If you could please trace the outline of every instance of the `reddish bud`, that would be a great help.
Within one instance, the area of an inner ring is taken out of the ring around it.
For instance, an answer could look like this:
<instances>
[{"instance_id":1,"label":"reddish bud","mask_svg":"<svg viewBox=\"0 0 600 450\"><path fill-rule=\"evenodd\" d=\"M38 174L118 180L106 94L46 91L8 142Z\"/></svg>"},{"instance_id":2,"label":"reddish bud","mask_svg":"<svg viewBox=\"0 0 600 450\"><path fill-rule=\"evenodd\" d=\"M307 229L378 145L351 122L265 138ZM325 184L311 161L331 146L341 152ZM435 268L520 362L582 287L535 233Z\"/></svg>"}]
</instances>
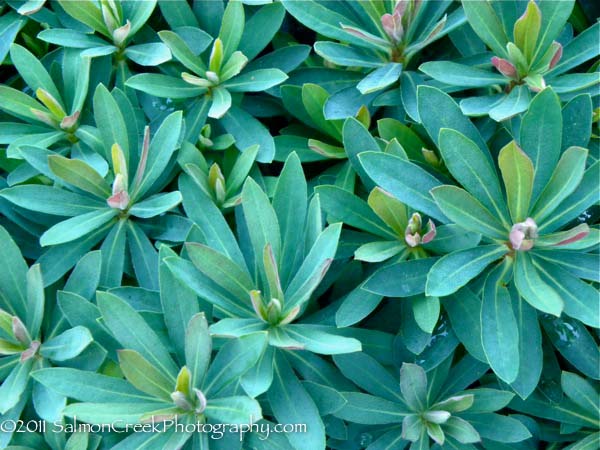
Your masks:
<instances>
[{"instance_id":1,"label":"reddish bud","mask_svg":"<svg viewBox=\"0 0 600 450\"><path fill-rule=\"evenodd\" d=\"M497 70L504 75L510 78L516 79L518 76L517 71L514 65L509 61L505 59L494 56L491 60L492 63Z\"/></svg>"},{"instance_id":2,"label":"reddish bud","mask_svg":"<svg viewBox=\"0 0 600 450\"><path fill-rule=\"evenodd\" d=\"M550 69L554 68L561 58L563 53L563 48L561 44L559 43L555 43L557 44L557 48L555 53L551 60L549 65L549 69Z\"/></svg>"}]
</instances>

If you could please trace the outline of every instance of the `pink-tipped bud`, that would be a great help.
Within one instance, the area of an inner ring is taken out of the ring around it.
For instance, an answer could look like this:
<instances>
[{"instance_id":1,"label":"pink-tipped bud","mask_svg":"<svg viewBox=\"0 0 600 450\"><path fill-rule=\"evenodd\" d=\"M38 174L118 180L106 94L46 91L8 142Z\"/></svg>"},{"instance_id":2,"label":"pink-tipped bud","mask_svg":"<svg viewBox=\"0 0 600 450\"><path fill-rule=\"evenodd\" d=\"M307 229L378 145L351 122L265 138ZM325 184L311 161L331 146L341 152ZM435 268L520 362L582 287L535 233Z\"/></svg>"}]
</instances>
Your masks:
<instances>
[{"instance_id":1,"label":"pink-tipped bud","mask_svg":"<svg viewBox=\"0 0 600 450\"><path fill-rule=\"evenodd\" d=\"M514 250L525 251L529 250L534 246L534 241L538 236L537 232L538 228L536 223L532 218L528 218L523 222L518 223L513 226L509 235L509 239L512 247Z\"/></svg>"},{"instance_id":2,"label":"pink-tipped bud","mask_svg":"<svg viewBox=\"0 0 600 450\"><path fill-rule=\"evenodd\" d=\"M21 320L16 316L12 316L12 332L14 337L22 344L26 345L30 345L31 341L31 338L27 329Z\"/></svg>"},{"instance_id":3,"label":"pink-tipped bud","mask_svg":"<svg viewBox=\"0 0 600 450\"><path fill-rule=\"evenodd\" d=\"M494 56L491 60L492 63L497 70L504 75L510 78L516 79L518 76L517 71L514 65L509 61L505 59Z\"/></svg>"},{"instance_id":4,"label":"pink-tipped bud","mask_svg":"<svg viewBox=\"0 0 600 450\"><path fill-rule=\"evenodd\" d=\"M196 414L202 414L206 408L207 404L207 400L206 397L203 392L196 388L193 389L196 395L197 399L197 406L195 410Z\"/></svg>"},{"instance_id":5,"label":"pink-tipped bud","mask_svg":"<svg viewBox=\"0 0 600 450\"><path fill-rule=\"evenodd\" d=\"M32 358L36 355L38 350L40 346L41 345L39 341L32 341L28 349L21 353L20 360L22 362L24 362Z\"/></svg>"},{"instance_id":6,"label":"pink-tipped bud","mask_svg":"<svg viewBox=\"0 0 600 450\"><path fill-rule=\"evenodd\" d=\"M111 208L118 209L122 211L127 209L130 201L130 197L126 191L119 191L107 199L107 203Z\"/></svg>"},{"instance_id":7,"label":"pink-tipped bud","mask_svg":"<svg viewBox=\"0 0 600 450\"><path fill-rule=\"evenodd\" d=\"M549 69L553 69L562 57L563 52L563 48L561 44L559 43L555 43L558 44L557 48L555 53L551 60L549 65Z\"/></svg>"},{"instance_id":8,"label":"pink-tipped bud","mask_svg":"<svg viewBox=\"0 0 600 450\"><path fill-rule=\"evenodd\" d=\"M115 29L112 33L113 41L115 45L119 46L123 44L129 35L131 30L131 21L127 20L126 24L122 26Z\"/></svg>"},{"instance_id":9,"label":"pink-tipped bud","mask_svg":"<svg viewBox=\"0 0 600 450\"><path fill-rule=\"evenodd\" d=\"M422 239L422 244L426 244L430 242L435 238L436 234L436 228L434 222L430 219L428 220L427 229L428 230L425 234Z\"/></svg>"},{"instance_id":10,"label":"pink-tipped bud","mask_svg":"<svg viewBox=\"0 0 600 450\"><path fill-rule=\"evenodd\" d=\"M384 30L392 42L397 43L401 41L404 34L404 30L402 24L402 16L396 12L393 14L384 14L381 18L381 23Z\"/></svg>"},{"instance_id":11,"label":"pink-tipped bud","mask_svg":"<svg viewBox=\"0 0 600 450\"><path fill-rule=\"evenodd\" d=\"M186 411L190 411L194 408L190 402L187 397L183 393L179 391L175 391L170 395L173 402L177 407L182 409Z\"/></svg>"},{"instance_id":12,"label":"pink-tipped bud","mask_svg":"<svg viewBox=\"0 0 600 450\"><path fill-rule=\"evenodd\" d=\"M71 115L67 116L64 117L61 121L60 125L61 129L68 131L70 130L76 125L80 115L80 111L77 111Z\"/></svg>"}]
</instances>

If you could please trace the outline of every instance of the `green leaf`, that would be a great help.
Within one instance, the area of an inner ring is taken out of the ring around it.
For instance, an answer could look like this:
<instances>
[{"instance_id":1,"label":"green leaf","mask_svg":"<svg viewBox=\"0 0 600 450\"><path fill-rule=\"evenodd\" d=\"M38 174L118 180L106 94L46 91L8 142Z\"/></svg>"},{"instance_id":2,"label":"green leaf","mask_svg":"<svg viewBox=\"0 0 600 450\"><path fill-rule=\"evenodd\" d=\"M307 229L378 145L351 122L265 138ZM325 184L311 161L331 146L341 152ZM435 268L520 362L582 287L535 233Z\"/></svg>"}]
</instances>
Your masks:
<instances>
[{"instance_id":1,"label":"green leaf","mask_svg":"<svg viewBox=\"0 0 600 450\"><path fill-rule=\"evenodd\" d=\"M518 295L511 291L511 297L515 316L519 333L519 372L516 379L511 383L511 387L515 390L520 397L524 399L530 396L536 388L539 382L542 371L543 360L542 345L542 338L536 310L532 307Z\"/></svg>"},{"instance_id":2,"label":"green leaf","mask_svg":"<svg viewBox=\"0 0 600 450\"><path fill-rule=\"evenodd\" d=\"M270 244L276 261L279 261L281 248L281 242L280 229L277 217L268 197L259 186L252 178L248 178L244 184L242 191L242 206L246 223L247 223L249 236L256 258L260 273L264 273L264 266L260 257L266 244Z\"/></svg>"},{"instance_id":3,"label":"green leaf","mask_svg":"<svg viewBox=\"0 0 600 450\"><path fill-rule=\"evenodd\" d=\"M203 383L202 384L202 391L208 398L217 397L219 393L229 388L231 384L237 385L239 378L254 366L264 352L267 345L267 333L263 331L244 336L230 341L222 347L215 357L209 368Z\"/></svg>"},{"instance_id":4,"label":"green leaf","mask_svg":"<svg viewBox=\"0 0 600 450\"><path fill-rule=\"evenodd\" d=\"M448 297L443 303L444 308L448 315L453 329L455 333L472 357L483 362L487 362L481 339L481 301L480 297L474 294L468 287L464 287Z\"/></svg>"},{"instance_id":5,"label":"green leaf","mask_svg":"<svg viewBox=\"0 0 600 450\"><path fill-rule=\"evenodd\" d=\"M460 183L467 190L485 206L491 211L495 212L496 218L500 220L505 227L509 227L507 211L497 174L494 166L490 164L489 152L484 152L472 141L463 135L453 130L441 128L439 136L439 149L447 168Z\"/></svg>"},{"instance_id":6,"label":"green leaf","mask_svg":"<svg viewBox=\"0 0 600 450\"><path fill-rule=\"evenodd\" d=\"M498 156L498 162L506 190L508 208L510 210L513 223L523 222L528 216L534 181L534 168L532 162L522 150L517 145L514 140L503 147Z\"/></svg>"},{"instance_id":7,"label":"green leaf","mask_svg":"<svg viewBox=\"0 0 600 450\"><path fill-rule=\"evenodd\" d=\"M343 222L351 226L378 236L389 239L396 239L396 236L388 227L372 210L366 202L346 190L336 186L318 186L315 190L319 195L321 203L323 209L330 217Z\"/></svg>"},{"instance_id":8,"label":"green leaf","mask_svg":"<svg viewBox=\"0 0 600 450\"><path fill-rule=\"evenodd\" d=\"M219 37L223 42L223 58L226 60L238 48L243 34L245 22L244 8L242 2L238 0L233 0L227 4L223 16L219 33Z\"/></svg>"},{"instance_id":9,"label":"green leaf","mask_svg":"<svg viewBox=\"0 0 600 450\"><path fill-rule=\"evenodd\" d=\"M182 174L179 178L179 188L183 197L183 207L186 214L199 228L204 238L202 243L227 256L233 261L241 267L245 267L246 264L234 235L218 207L213 203L212 199L201 190L197 186L189 176Z\"/></svg>"},{"instance_id":10,"label":"green leaf","mask_svg":"<svg viewBox=\"0 0 600 450\"><path fill-rule=\"evenodd\" d=\"M98 210L71 218L58 223L44 232L40 238L40 245L45 246L56 245L71 242L92 232L100 229L107 223L113 219L118 213L117 209L107 208Z\"/></svg>"},{"instance_id":11,"label":"green leaf","mask_svg":"<svg viewBox=\"0 0 600 450\"><path fill-rule=\"evenodd\" d=\"M392 155L376 152L366 152L359 155L360 163L370 178L384 190L388 192L403 203L432 217L443 222L447 222L447 218L438 207L429 193L434 187L442 185L439 181L427 172L415 164ZM411 178L400 177L396 174L411 173Z\"/></svg>"},{"instance_id":12,"label":"green leaf","mask_svg":"<svg viewBox=\"0 0 600 450\"><path fill-rule=\"evenodd\" d=\"M447 128L455 130L459 132L472 141L480 148L484 155L489 155L490 164L494 165L486 144L477 128L463 114L460 108L452 98L447 94L436 88L431 87L424 85L420 85L417 90L417 97L419 113L423 125L426 129L433 142L439 147L439 135L442 128Z\"/></svg>"},{"instance_id":13,"label":"green leaf","mask_svg":"<svg viewBox=\"0 0 600 450\"><path fill-rule=\"evenodd\" d=\"M485 245L474 248L458 251L445 256L438 260L433 266L428 274L426 288L426 295L440 297L451 294L455 292L478 275L490 264L494 261L500 258L508 252L508 248L503 245Z\"/></svg>"},{"instance_id":14,"label":"green leaf","mask_svg":"<svg viewBox=\"0 0 600 450\"><path fill-rule=\"evenodd\" d=\"M46 368L32 372L32 378L60 394L84 402L104 403L113 402L131 403L152 402L152 398L134 388L130 383L123 379L92 372L70 368Z\"/></svg>"},{"instance_id":15,"label":"green leaf","mask_svg":"<svg viewBox=\"0 0 600 450\"><path fill-rule=\"evenodd\" d=\"M285 73L278 69L257 69L259 70L250 71L237 76L223 83L223 87L232 92L258 92L266 90L281 83L289 77Z\"/></svg>"},{"instance_id":16,"label":"green leaf","mask_svg":"<svg viewBox=\"0 0 600 450\"><path fill-rule=\"evenodd\" d=\"M245 25L238 49L250 60L254 59L271 41L280 28L285 16L285 9L279 2L267 3L256 11L248 20Z\"/></svg>"},{"instance_id":17,"label":"green leaf","mask_svg":"<svg viewBox=\"0 0 600 450\"><path fill-rule=\"evenodd\" d=\"M125 49L124 54L129 59L137 64L144 66L156 66L171 60L171 53L169 49L165 44L157 42L134 45L130 45Z\"/></svg>"},{"instance_id":18,"label":"green leaf","mask_svg":"<svg viewBox=\"0 0 600 450\"><path fill-rule=\"evenodd\" d=\"M56 361L63 361L71 359L79 355L82 351L86 349L93 339L91 334L87 328L77 326L66 331L44 342L40 348L40 354L46 358Z\"/></svg>"},{"instance_id":19,"label":"green leaf","mask_svg":"<svg viewBox=\"0 0 600 450\"><path fill-rule=\"evenodd\" d=\"M376 294L391 297L407 297L419 294L425 292L425 285L427 278L427 274L438 258L422 258L407 261L403 261L383 267L378 270L370 277L366 281L363 286L363 289Z\"/></svg>"},{"instance_id":20,"label":"green leaf","mask_svg":"<svg viewBox=\"0 0 600 450\"><path fill-rule=\"evenodd\" d=\"M520 85L514 87L509 94L503 97L501 101L494 103L489 111L489 116L496 121L500 122L513 117L527 110L530 103L530 90L528 86L524 85Z\"/></svg>"},{"instance_id":21,"label":"green leaf","mask_svg":"<svg viewBox=\"0 0 600 450\"><path fill-rule=\"evenodd\" d=\"M179 191L157 194L135 204L130 210L130 214L136 217L143 218L151 218L162 214L176 207L182 201L182 197Z\"/></svg>"},{"instance_id":22,"label":"green leaf","mask_svg":"<svg viewBox=\"0 0 600 450\"><path fill-rule=\"evenodd\" d=\"M108 45L106 41L92 34L87 34L80 31L69 29L54 28L42 30L37 36L40 40L63 47L84 49Z\"/></svg>"},{"instance_id":23,"label":"green leaf","mask_svg":"<svg viewBox=\"0 0 600 450\"><path fill-rule=\"evenodd\" d=\"M169 402L171 402L170 394L175 390L175 385L172 378L166 375L151 364L137 352L133 350L118 350L119 366L127 380L137 389L159 399Z\"/></svg>"},{"instance_id":24,"label":"green leaf","mask_svg":"<svg viewBox=\"0 0 600 450\"><path fill-rule=\"evenodd\" d=\"M408 404L413 411L417 412L421 412L425 410L427 406L427 377L423 368L415 364L403 363L400 369L400 387L404 401Z\"/></svg>"},{"instance_id":25,"label":"green leaf","mask_svg":"<svg viewBox=\"0 0 600 450\"><path fill-rule=\"evenodd\" d=\"M15 89L4 85L0 85L0 95L3 100L0 109L10 114L38 124L40 123L40 119L31 111L34 110L42 111L47 114L51 113L41 104L28 95Z\"/></svg>"},{"instance_id":26,"label":"green leaf","mask_svg":"<svg viewBox=\"0 0 600 450\"><path fill-rule=\"evenodd\" d=\"M449 61L433 61L422 64L418 69L436 80L446 84L454 86L475 87L484 87L496 84L506 84L509 80L498 72L492 72L478 68L456 63Z\"/></svg>"},{"instance_id":27,"label":"green leaf","mask_svg":"<svg viewBox=\"0 0 600 450\"><path fill-rule=\"evenodd\" d=\"M88 26L106 36L110 36L110 35L104 22L100 9L91 1L74 2L67 0L59 0L60 6L72 17Z\"/></svg>"},{"instance_id":28,"label":"green leaf","mask_svg":"<svg viewBox=\"0 0 600 450\"><path fill-rule=\"evenodd\" d=\"M367 317L379 304L382 300L383 296L373 294L362 289L362 286L358 286L347 295L338 309L335 316L336 325L341 328L355 324Z\"/></svg>"},{"instance_id":29,"label":"green leaf","mask_svg":"<svg viewBox=\"0 0 600 450\"><path fill-rule=\"evenodd\" d=\"M597 307L598 290L590 284L586 283L571 275L561 267L546 261L542 263L536 258L533 263L543 279L564 300L564 313L579 320L586 325L596 328L600 328L600 313Z\"/></svg>"},{"instance_id":30,"label":"green leaf","mask_svg":"<svg viewBox=\"0 0 600 450\"><path fill-rule=\"evenodd\" d=\"M354 259L356 260L368 262L379 262L384 261L402 252L405 248L405 244L398 241L374 241L376 242L371 242L361 245L354 253Z\"/></svg>"},{"instance_id":31,"label":"green leaf","mask_svg":"<svg viewBox=\"0 0 600 450\"><path fill-rule=\"evenodd\" d=\"M600 25L596 22L572 40L565 46L561 60L558 63L549 73L549 75L556 75L561 74L571 69L580 65L587 60L597 57L600 51L594 44L597 40L596 37L600 29Z\"/></svg>"},{"instance_id":32,"label":"green leaf","mask_svg":"<svg viewBox=\"0 0 600 450\"><path fill-rule=\"evenodd\" d=\"M498 377L507 383L512 383L516 379L519 372L520 359L519 346L519 331L513 310L510 293L505 283L511 268L511 260L506 259L503 263L494 268L486 278L483 290L481 313L481 337L483 346L488 362Z\"/></svg>"},{"instance_id":33,"label":"green leaf","mask_svg":"<svg viewBox=\"0 0 600 450\"><path fill-rule=\"evenodd\" d=\"M100 250L102 253L102 259L101 278L100 285L107 287L115 287L120 285L122 279L125 257L126 233L126 220L120 219L111 229L101 245Z\"/></svg>"},{"instance_id":34,"label":"green leaf","mask_svg":"<svg viewBox=\"0 0 600 450\"><path fill-rule=\"evenodd\" d=\"M20 75L31 90L35 93L38 89L42 89L50 94L59 104L65 111L66 109L61 96L54 82L40 61L30 52L25 48L17 44L11 45L10 55L12 62L19 72Z\"/></svg>"},{"instance_id":35,"label":"green leaf","mask_svg":"<svg viewBox=\"0 0 600 450\"><path fill-rule=\"evenodd\" d=\"M302 104L308 116L307 122L315 126L338 141L343 141L342 128L339 121L327 120L324 115L324 106L330 95L328 91L316 84L307 83L302 86L301 93Z\"/></svg>"},{"instance_id":36,"label":"green leaf","mask_svg":"<svg viewBox=\"0 0 600 450\"><path fill-rule=\"evenodd\" d=\"M505 47L509 40L503 27L501 22L494 9L491 1L486 0L479 2L465 2L463 8L468 21L472 28L477 34L493 51L498 56L507 57Z\"/></svg>"},{"instance_id":37,"label":"green leaf","mask_svg":"<svg viewBox=\"0 0 600 450\"><path fill-rule=\"evenodd\" d=\"M93 168L83 161L76 159L68 159L59 155L52 155L48 157L48 163L50 168L54 174L71 185L76 187L104 200L111 196L111 190L108 184Z\"/></svg>"},{"instance_id":38,"label":"green leaf","mask_svg":"<svg viewBox=\"0 0 600 450\"><path fill-rule=\"evenodd\" d=\"M20 185L0 191L0 195L16 205L26 209L53 215L64 216L70 217L87 213L105 207L105 203L89 197L62 189L48 186L38 185Z\"/></svg>"},{"instance_id":39,"label":"green leaf","mask_svg":"<svg viewBox=\"0 0 600 450\"><path fill-rule=\"evenodd\" d=\"M64 286L64 290L81 296L88 299L92 298L99 284L101 264L101 252L97 250L88 253L80 259L69 276L67 281Z\"/></svg>"},{"instance_id":40,"label":"green leaf","mask_svg":"<svg viewBox=\"0 0 600 450\"><path fill-rule=\"evenodd\" d=\"M315 52L324 59L334 64L342 66L375 68L383 65L384 61L371 51L334 42L326 41L317 41L314 45Z\"/></svg>"},{"instance_id":41,"label":"green leaf","mask_svg":"<svg viewBox=\"0 0 600 450\"><path fill-rule=\"evenodd\" d=\"M438 297L429 297L422 295L423 296L418 296L412 299L412 308L415 320L419 327L426 333L433 333L435 327L438 321L440 313L440 303Z\"/></svg>"},{"instance_id":42,"label":"green leaf","mask_svg":"<svg viewBox=\"0 0 600 450\"><path fill-rule=\"evenodd\" d=\"M309 450L325 448L325 429L316 405L308 393L293 372L283 353L277 351L275 359L273 384L266 394L276 419L281 423L306 423L306 433L285 433L288 440L297 450Z\"/></svg>"},{"instance_id":43,"label":"green leaf","mask_svg":"<svg viewBox=\"0 0 600 450\"><path fill-rule=\"evenodd\" d=\"M0 307L8 312L15 314L21 317L25 317L26 311L26 279L28 268L18 247L6 229L0 226L0 259L5 262L5 266L4 270L0 271Z\"/></svg>"},{"instance_id":44,"label":"green leaf","mask_svg":"<svg viewBox=\"0 0 600 450\"><path fill-rule=\"evenodd\" d=\"M249 397L236 396L209 400L205 410L205 414L208 419L212 420L216 423L243 424L255 423L262 418L262 413L260 405L257 401Z\"/></svg>"},{"instance_id":45,"label":"green leaf","mask_svg":"<svg viewBox=\"0 0 600 450\"><path fill-rule=\"evenodd\" d=\"M581 182L574 192L559 204L552 215L547 218L543 223L539 225L539 233L548 233L558 229L581 215L581 212L585 210L597 202L597 199L600 194L600 185L596 182L600 174L600 162L596 161L595 163L591 164L585 172Z\"/></svg>"},{"instance_id":46,"label":"green leaf","mask_svg":"<svg viewBox=\"0 0 600 450\"><path fill-rule=\"evenodd\" d=\"M211 360L212 344L211 338L208 329L208 325L204 313L196 313L189 321L185 333L185 359L186 365L191 372L192 377L191 382L192 386L198 388L201 386L208 367Z\"/></svg>"},{"instance_id":47,"label":"green leaf","mask_svg":"<svg viewBox=\"0 0 600 450\"><path fill-rule=\"evenodd\" d=\"M181 79L166 75L149 73L145 73L135 75L127 79L126 86L148 94L163 98L182 99L200 96L206 92L206 88L196 86L188 83Z\"/></svg>"},{"instance_id":48,"label":"green leaf","mask_svg":"<svg viewBox=\"0 0 600 450\"><path fill-rule=\"evenodd\" d=\"M178 34L172 31L165 30L158 32L159 37L169 48L176 59L183 64L186 68L199 75L205 73L206 67L201 58L195 54ZM208 44L212 38L207 34L205 37ZM206 33L197 28L197 31L203 35Z\"/></svg>"},{"instance_id":49,"label":"green leaf","mask_svg":"<svg viewBox=\"0 0 600 450\"><path fill-rule=\"evenodd\" d=\"M127 220L127 238L131 259L137 280L140 287L152 290L158 290L158 255L156 250L142 229L132 220Z\"/></svg>"},{"instance_id":50,"label":"green leaf","mask_svg":"<svg viewBox=\"0 0 600 450\"><path fill-rule=\"evenodd\" d=\"M464 413L462 418L467 420L477 431L483 439L489 439L503 443L513 443L520 442L531 437L531 433L520 421L515 418L492 413L478 414L468 414Z\"/></svg>"},{"instance_id":51,"label":"green leaf","mask_svg":"<svg viewBox=\"0 0 600 450\"><path fill-rule=\"evenodd\" d=\"M397 81L400 77L402 70L402 64L391 62L373 71L357 84L357 88L363 95L378 91L387 87L388 87Z\"/></svg>"},{"instance_id":52,"label":"green leaf","mask_svg":"<svg viewBox=\"0 0 600 450\"><path fill-rule=\"evenodd\" d=\"M514 42L518 48L522 50L527 61L532 62L532 58L536 49L536 45L541 27L541 12L535 1L529 1L524 14L515 22L514 29Z\"/></svg>"},{"instance_id":53,"label":"green leaf","mask_svg":"<svg viewBox=\"0 0 600 450\"><path fill-rule=\"evenodd\" d=\"M587 150L579 147L570 147L562 155L549 181L541 193L537 201L532 209L532 218L537 222L542 223L544 219L554 211L558 205L574 191L583 179L588 152Z\"/></svg>"},{"instance_id":54,"label":"green leaf","mask_svg":"<svg viewBox=\"0 0 600 450\"><path fill-rule=\"evenodd\" d=\"M135 145L135 143L129 141L126 123L122 113L115 98L104 85L99 84L94 93L93 100L94 118L103 140L106 154L106 160L110 159L110 154L109 150L115 143L119 145L123 151L126 161L129 161L130 145Z\"/></svg>"},{"instance_id":55,"label":"green leaf","mask_svg":"<svg viewBox=\"0 0 600 450\"><path fill-rule=\"evenodd\" d=\"M114 336L125 348L134 350L156 367L171 378L175 386L175 377L178 371L168 351L156 334L144 319L128 304L120 298L107 292L97 292L97 303L102 314L103 320Z\"/></svg>"},{"instance_id":56,"label":"green leaf","mask_svg":"<svg viewBox=\"0 0 600 450\"><path fill-rule=\"evenodd\" d=\"M301 162L294 152L287 158L276 184L272 204L279 223L282 242L279 272L282 286L286 286L301 263L301 259L304 255L303 246L304 235L298 230L303 230L306 225L306 218L308 205L307 186Z\"/></svg>"},{"instance_id":57,"label":"green leaf","mask_svg":"<svg viewBox=\"0 0 600 450\"><path fill-rule=\"evenodd\" d=\"M597 400L598 394L592 385L580 376L574 373L563 371L561 375L561 386L566 395L579 406L596 416L598 416Z\"/></svg>"},{"instance_id":58,"label":"green leaf","mask_svg":"<svg viewBox=\"0 0 600 450\"><path fill-rule=\"evenodd\" d=\"M454 222L463 228L476 233L480 233L492 239L499 240L507 240L509 231L503 227L502 223L494 216L474 197L464 190L455 186L445 185L436 187L431 190L431 195L434 199L442 212Z\"/></svg>"},{"instance_id":59,"label":"green leaf","mask_svg":"<svg viewBox=\"0 0 600 450\"><path fill-rule=\"evenodd\" d=\"M527 112L523 117L520 129L520 147L532 162L535 172L532 196L532 201L535 201L551 177L560 156L563 127L560 100L550 87L541 92L533 99Z\"/></svg>"},{"instance_id":60,"label":"green leaf","mask_svg":"<svg viewBox=\"0 0 600 450\"><path fill-rule=\"evenodd\" d=\"M173 154L179 146L179 139L182 128L182 113L179 110L166 117L153 137L149 147L147 160L144 166L141 162L135 175L136 183L132 196L132 201L142 198L153 186L155 182L159 179L165 170Z\"/></svg>"},{"instance_id":61,"label":"green leaf","mask_svg":"<svg viewBox=\"0 0 600 450\"><path fill-rule=\"evenodd\" d=\"M347 403L339 410L333 414L338 418L356 423L369 425L401 423L404 417L409 414L407 408L396 402L391 401L371 395L357 392L343 392L342 394Z\"/></svg>"},{"instance_id":62,"label":"green leaf","mask_svg":"<svg viewBox=\"0 0 600 450\"><path fill-rule=\"evenodd\" d=\"M27 294L26 317L25 324L30 335L34 340L39 336L44 314L45 303L44 284L39 264L35 264L28 270L26 275L27 287Z\"/></svg>"},{"instance_id":63,"label":"green leaf","mask_svg":"<svg viewBox=\"0 0 600 450\"><path fill-rule=\"evenodd\" d=\"M443 428L444 433L463 444L468 444L480 442L481 438L476 429L467 421L458 417L451 417L444 423Z\"/></svg>"},{"instance_id":64,"label":"green leaf","mask_svg":"<svg viewBox=\"0 0 600 450\"><path fill-rule=\"evenodd\" d=\"M32 358L22 363L16 365L0 386L0 414L4 415L8 411L19 402L27 386L29 379L29 375L34 361Z\"/></svg>"},{"instance_id":65,"label":"green leaf","mask_svg":"<svg viewBox=\"0 0 600 450\"><path fill-rule=\"evenodd\" d=\"M202 244L188 243L186 247L189 257L198 270L199 270L223 289L240 302L250 302L250 291L255 290L255 285L246 269L240 267L224 255Z\"/></svg>"},{"instance_id":66,"label":"green leaf","mask_svg":"<svg viewBox=\"0 0 600 450\"><path fill-rule=\"evenodd\" d=\"M357 28L362 28L349 18L337 12L332 8L327 8L325 5L313 0L300 3L293 0L283 0L282 2L288 12L301 23L320 34L333 39L338 40L362 47L373 48L378 49L380 46L365 40L343 29L340 24Z\"/></svg>"},{"instance_id":67,"label":"green leaf","mask_svg":"<svg viewBox=\"0 0 600 450\"><path fill-rule=\"evenodd\" d=\"M516 254L516 262L514 270L514 281L517 288L522 297L533 307L543 312L549 313L558 317L564 309L564 302L556 291L543 281L533 263L531 255L525 252L518 252Z\"/></svg>"},{"instance_id":68,"label":"green leaf","mask_svg":"<svg viewBox=\"0 0 600 450\"><path fill-rule=\"evenodd\" d=\"M290 312L294 307L299 306L308 300L318 285L325 275L336 253L340 236L342 225L340 222L327 227L320 233L295 275L291 280L289 284L284 290L285 301L284 308L285 312Z\"/></svg>"},{"instance_id":69,"label":"green leaf","mask_svg":"<svg viewBox=\"0 0 600 450\"><path fill-rule=\"evenodd\" d=\"M314 353L329 355L350 353L361 351L361 343L357 339L345 337L322 331L322 330L307 324L290 324L285 327L285 332L295 340L303 344L303 348Z\"/></svg>"},{"instance_id":70,"label":"green leaf","mask_svg":"<svg viewBox=\"0 0 600 450\"><path fill-rule=\"evenodd\" d=\"M75 417L83 422L100 425L104 424L118 422L119 428L124 428L128 424L134 425L140 423L140 418L146 414L163 409L170 405L163 402L153 401L141 403L120 403L113 400L112 402L100 403L76 403L68 405L63 411L63 414L68 417Z\"/></svg>"},{"instance_id":71,"label":"green leaf","mask_svg":"<svg viewBox=\"0 0 600 450\"><path fill-rule=\"evenodd\" d=\"M223 87L219 86L212 89L212 102L210 108L208 112L208 116L212 118L219 119L223 117L231 107L232 101L231 95L228 90Z\"/></svg>"},{"instance_id":72,"label":"green leaf","mask_svg":"<svg viewBox=\"0 0 600 450\"><path fill-rule=\"evenodd\" d=\"M175 256L175 253L165 245L161 245L159 252L159 280L160 296L164 319L170 339L180 360L184 360L185 356L185 340L186 328L191 319L199 312L198 300L194 292L189 287L178 281L169 269L163 258L170 256ZM192 339L193 346L198 340ZM192 377L196 376L192 370Z\"/></svg>"},{"instance_id":73,"label":"green leaf","mask_svg":"<svg viewBox=\"0 0 600 450\"><path fill-rule=\"evenodd\" d=\"M260 145L259 152L257 158L257 162L267 163L272 161L275 155L275 146L273 138L266 127L262 123L242 109L234 105L227 112L220 120L220 122L228 133L234 136L236 144L239 148L246 148L256 144Z\"/></svg>"}]
</instances>

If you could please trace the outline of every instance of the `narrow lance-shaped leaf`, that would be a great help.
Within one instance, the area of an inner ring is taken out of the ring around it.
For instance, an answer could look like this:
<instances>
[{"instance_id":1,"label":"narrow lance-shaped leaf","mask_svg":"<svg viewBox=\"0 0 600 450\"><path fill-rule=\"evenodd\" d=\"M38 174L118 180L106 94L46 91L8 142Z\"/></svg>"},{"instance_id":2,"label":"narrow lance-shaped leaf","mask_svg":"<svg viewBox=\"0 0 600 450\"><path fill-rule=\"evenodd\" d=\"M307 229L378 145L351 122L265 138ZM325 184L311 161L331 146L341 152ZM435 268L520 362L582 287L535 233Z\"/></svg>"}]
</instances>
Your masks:
<instances>
[{"instance_id":1,"label":"narrow lance-shaped leaf","mask_svg":"<svg viewBox=\"0 0 600 450\"><path fill-rule=\"evenodd\" d=\"M515 141L512 141L500 150L498 159L500 168L506 189L508 206L514 223L523 222L528 216L534 180L534 168L532 162L522 150L516 145Z\"/></svg>"}]
</instances>

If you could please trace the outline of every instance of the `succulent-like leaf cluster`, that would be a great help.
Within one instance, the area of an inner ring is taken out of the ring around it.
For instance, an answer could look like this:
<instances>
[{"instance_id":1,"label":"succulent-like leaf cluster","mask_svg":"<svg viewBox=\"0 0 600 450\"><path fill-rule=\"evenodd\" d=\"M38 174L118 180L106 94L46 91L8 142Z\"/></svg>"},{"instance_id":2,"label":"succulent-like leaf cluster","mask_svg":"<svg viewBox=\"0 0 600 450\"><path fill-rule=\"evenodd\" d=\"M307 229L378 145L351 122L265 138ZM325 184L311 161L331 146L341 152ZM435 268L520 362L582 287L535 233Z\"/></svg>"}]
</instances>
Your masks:
<instances>
[{"instance_id":1,"label":"succulent-like leaf cluster","mask_svg":"<svg viewBox=\"0 0 600 450\"><path fill-rule=\"evenodd\" d=\"M599 445L600 213L598 23L593 2L586 0L372 0L350 1L312 0L7 0L0 3L0 262L0 449L21 450L246 450L598 449Z\"/></svg>"}]
</instances>

